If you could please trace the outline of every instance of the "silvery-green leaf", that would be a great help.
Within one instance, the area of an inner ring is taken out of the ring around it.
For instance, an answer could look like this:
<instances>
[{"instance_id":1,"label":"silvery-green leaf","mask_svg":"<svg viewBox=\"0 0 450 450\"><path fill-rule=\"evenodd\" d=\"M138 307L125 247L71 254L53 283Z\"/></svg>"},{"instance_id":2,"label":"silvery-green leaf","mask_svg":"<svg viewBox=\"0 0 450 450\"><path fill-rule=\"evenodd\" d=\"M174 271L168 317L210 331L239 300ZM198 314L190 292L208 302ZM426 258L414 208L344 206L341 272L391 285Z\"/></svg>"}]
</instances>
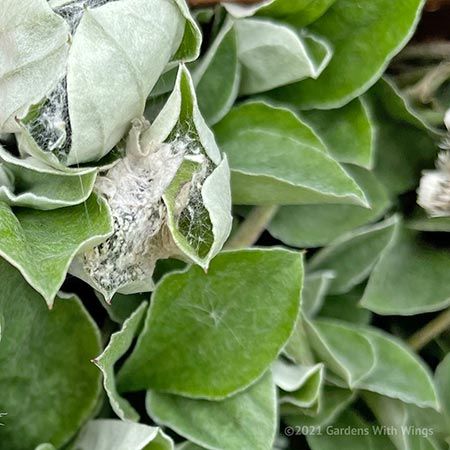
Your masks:
<instances>
[{"instance_id":1,"label":"silvery-green leaf","mask_svg":"<svg viewBox=\"0 0 450 450\"><path fill-rule=\"evenodd\" d=\"M305 277L302 293L302 314L308 317L314 316L321 308L326 294L327 294L329 286L332 282L335 276L333 271L326 270L310 273L308 273Z\"/></svg>"},{"instance_id":2,"label":"silvery-green leaf","mask_svg":"<svg viewBox=\"0 0 450 450\"><path fill-rule=\"evenodd\" d=\"M282 404L288 404L293 405L304 410L312 410L316 413L320 409L321 397L324 379L324 368L323 364L318 364L309 366L290 364L281 360L276 360L272 366L272 371L275 383L281 389L279 402Z\"/></svg>"},{"instance_id":3,"label":"silvery-green leaf","mask_svg":"<svg viewBox=\"0 0 450 450\"><path fill-rule=\"evenodd\" d=\"M46 0L2 0L2 13L0 17L0 33L2 37L0 43L0 131L17 131L16 117L21 115L31 104L39 102L53 87L64 73L69 46L69 28L63 19L52 11Z\"/></svg>"},{"instance_id":4,"label":"silvery-green leaf","mask_svg":"<svg viewBox=\"0 0 450 450\"><path fill-rule=\"evenodd\" d=\"M311 427L324 427L336 420L339 416L355 398L355 393L347 389L343 389L338 387L325 385L323 390L322 401L320 410L315 416L311 416L304 414L297 410L291 409L288 411L287 415L283 415L283 420L290 425L296 427L300 427L304 426Z\"/></svg>"},{"instance_id":5,"label":"silvery-green leaf","mask_svg":"<svg viewBox=\"0 0 450 450\"><path fill-rule=\"evenodd\" d=\"M44 210L54 209L78 204L87 200L92 191L96 177L97 170L93 168L69 172L62 172L44 164L39 160L30 157L22 159L14 157L0 146L0 200L12 206L28 207ZM7 180L3 179L2 175L6 176Z\"/></svg>"},{"instance_id":6,"label":"silvery-green leaf","mask_svg":"<svg viewBox=\"0 0 450 450\"><path fill-rule=\"evenodd\" d=\"M110 318L115 322L122 325L143 302L148 300L149 296L147 293L137 293L128 295L116 293L111 299L110 303L107 303L100 294L96 293L98 298L106 310Z\"/></svg>"},{"instance_id":7,"label":"silvery-green leaf","mask_svg":"<svg viewBox=\"0 0 450 450\"><path fill-rule=\"evenodd\" d=\"M369 406L380 424L392 432L387 434L397 450L438 450L442 448L435 444L434 440L437 430L436 428L437 422L432 422L428 424L423 422L419 423L415 423L414 418L411 412L409 405L398 400L372 393L364 393L363 398ZM436 412L431 410L432 417L436 419ZM426 412L430 415L430 410Z\"/></svg>"},{"instance_id":8,"label":"silvery-green leaf","mask_svg":"<svg viewBox=\"0 0 450 450\"><path fill-rule=\"evenodd\" d=\"M340 162L355 164L369 169L373 166L374 129L366 103L360 98L359 98L338 109L328 110L318 110L302 111L301 116L315 131L325 143L331 155Z\"/></svg>"},{"instance_id":9,"label":"silvery-green leaf","mask_svg":"<svg viewBox=\"0 0 450 450\"><path fill-rule=\"evenodd\" d=\"M347 171L362 189L370 206L370 209L354 205L334 205L330 204L291 206L282 206L269 225L268 229L273 236L288 245L299 247L316 247L325 245L337 238L341 235L365 224L374 221L383 215L390 205L386 191L381 183L377 179L372 172L353 166L346 166Z\"/></svg>"},{"instance_id":10,"label":"silvery-green leaf","mask_svg":"<svg viewBox=\"0 0 450 450\"><path fill-rule=\"evenodd\" d=\"M371 109L376 131L375 138L375 166L374 171L377 176L393 196L400 194L413 189L418 185L421 174L424 169L433 168L437 152L436 138L426 126L412 112L407 103L391 83L381 79L365 97ZM391 169L395 166L395 171Z\"/></svg>"},{"instance_id":11,"label":"silvery-green leaf","mask_svg":"<svg viewBox=\"0 0 450 450\"><path fill-rule=\"evenodd\" d=\"M422 407L430 407L438 410L438 400L434 384L427 367L405 345L395 338L375 328L360 326L338 321L321 319L313 322L307 322L308 330L308 336L314 349L329 368L344 379L351 388L365 389L374 392Z\"/></svg>"},{"instance_id":12,"label":"silvery-green leaf","mask_svg":"<svg viewBox=\"0 0 450 450\"><path fill-rule=\"evenodd\" d=\"M173 450L174 447L172 439L170 438L157 427L152 427L147 425L110 419L96 419L88 422L82 430L74 444L75 450Z\"/></svg>"},{"instance_id":13,"label":"silvery-green leaf","mask_svg":"<svg viewBox=\"0 0 450 450\"><path fill-rule=\"evenodd\" d=\"M213 125L223 118L229 111L237 97L239 88L241 69L237 54L237 43L236 32L231 21L227 21L224 26L209 48L205 55L196 67L193 73L200 110L208 124Z\"/></svg>"},{"instance_id":14,"label":"silvery-green leaf","mask_svg":"<svg viewBox=\"0 0 450 450\"><path fill-rule=\"evenodd\" d=\"M409 219L405 221L405 226L411 229L419 231L432 232L450 232L450 217L430 217L426 214L422 208L418 208Z\"/></svg>"},{"instance_id":15,"label":"silvery-green leaf","mask_svg":"<svg viewBox=\"0 0 450 450\"><path fill-rule=\"evenodd\" d=\"M305 365L313 365L316 361L311 349L307 334L305 327L305 317L303 313L300 313L295 324L294 329L290 337L283 350L283 352L289 359L298 364Z\"/></svg>"},{"instance_id":16,"label":"silvery-green leaf","mask_svg":"<svg viewBox=\"0 0 450 450\"><path fill-rule=\"evenodd\" d=\"M5 424L0 431L1 447L10 450L33 449L43 441L48 442L59 448L73 436L81 425L94 411L100 391L100 376L90 361L101 349L100 337L97 327L78 299L72 296L60 296L55 302L53 309L49 311L39 295L27 284L18 271L1 259L0 270L2 274L2 287L0 295L0 315L4 323L0 348L0 383L2 391L0 398L0 411L8 413L0 420Z\"/></svg>"},{"instance_id":17,"label":"silvery-green leaf","mask_svg":"<svg viewBox=\"0 0 450 450\"><path fill-rule=\"evenodd\" d=\"M329 294L338 294L347 292L352 288L366 279L369 275L379 258L381 253L392 240L398 222L398 218L394 217L382 222L360 229L347 233L331 243L331 244L313 255L309 262L308 266L309 270L328 270L334 272L334 276L328 289Z\"/></svg>"},{"instance_id":18,"label":"silvery-green leaf","mask_svg":"<svg viewBox=\"0 0 450 450\"><path fill-rule=\"evenodd\" d=\"M103 384L113 410L121 420L139 421L139 415L126 399L122 398L117 391L115 382L114 365L130 348L134 338L139 332L148 304L144 301L131 315L123 324L122 329L112 335L107 346L101 355L95 358L94 362L103 373Z\"/></svg>"},{"instance_id":19,"label":"silvery-green leaf","mask_svg":"<svg viewBox=\"0 0 450 450\"><path fill-rule=\"evenodd\" d=\"M41 211L23 208L12 209L6 203L0 203L0 255L18 268L28 283L42 295L51 308L54 299L66 276L71 261L78 252L90 246L94 246L108 237L111 232L111 224L108 207L102 199L92 195L87 201L79 205L48 211Z\"/></svg>"},{"instance_id":20,"label":"silvery-green leaf","mask_svg":"<svg viewBox=\"0 0 450 450\"><path fill-rule=\"evenodd\" d=\"M131 120L142 115L148 95L171 59L184 60L196 55L199 43L198 28L191 21L185 2L156 0L129 0L125 1L112 1L98 7L84 9L80 21L75 23L70 51L68 56L66 77L60 81L44 103L32 109L22 122L21 146L24 151L40 156L56 166L61 164L70 165L98 160L112 149L127 132ZM71 22L72 18L69 12L67 20Z\"/></svg>"},{"instance_id":21,"label":"silvery-green leaf","mask_svg":"<svg viewBox=\"0 0 450 450\"><path fill-rule=\"evenodd\" d=\"M233 204L293 204L316 203L349 203L365 205L366 200L364 194L356 183L336 161L328 155L323 144L313 131L289 110L273 107L263 102L250 102L234 108L225 118L214 127L215 134L221 148L228 156L232 173L232 188Z\"/></svg>"},{"instance_id":22,"label":"silvery-green leaf","mask_svg":"<svg viewBox=\"0 0 450 450\"><path fill-rule=\"evenodd\" d=\"M344 321L364 325L369 324L372 316L371 312L365 308L361 307L359 303L362 297L365 285L356 286L356 287L344 294L336 295L328 295L325 299L318 315L321 317L338 319Z\"/></svg>"},{"instance_id":23,"label":"silvery-green leaf","mask_svg":"<svg viewBox=\"0 0 450 450\"><path fill-rule=\"evenodd\" d=\"M444 413L449 421L450 419L450 356L448 353L443 360L439 364L436 369L435 374L435 381L439 396L441 400L441 404L443 409L443 415Z\"/></svg>"},{"instance_id":24,"label":"silvery-green leaf","mask_svg":"<svg viewBox=\"0 0 450 450\"><path fill-rule=\"evenodd\" d=\"M313 40L313 47L311 51L308 47L308 38L304 39L289 28L281 24L262 19L243 19L235 22L234 27L236 31L238 55L242 68L240 88L240 94L244 95L253 94L270 90L274 88L310 77L317 78L330 60L332 51L330 46L322 40ZM322 59L317 60L317 48L318 44L323 48Z\"/></svg>"},{"instance_id":25,"label":"silvery-green leaf","mask_svg":"<svg viewBox=\"0 0 450 450\"><path fill-rule=\"evenodd\" d=\"M352 410L347 410L341 414L337 420L328 426L320 433L308 435L307 440L311 450L334 450L338 448L342 448L348 450L395 450L387 435L380 432L376 433L374 426L368 423Z\"/></svg>"},{"instance_id":26,"label":"silvery-green leaf","mask_svg":"<svg viewBox=\"0 0 450 450\"><path fill-rule=\"evenodd\" d=\"M38 445L35 450L56 450L54 446L50 444L46 443L42 444Z\"/></svg>"},{"instance_id":27,"label":"silvery-green leaf","mask_svg":"<svg viewBox=\"0 0 450 450\"><path fill-rule=\"evenodd\" d=\"M183 272L169 274L162 279L155 290L143 330L133 352L119 373L119 390L126 391L149 389L196 398L222 399L246 388L262 375L279 353L292 332L299 310L302 279L302 262L300 254L281 249L252 249L221 253L212 261L207 273L194 265Z\"/></svg>"},{"instance_id":28,"label":"silvery-green leaf","mask_svg":"<svg viewBox=\"0 0 450 450\"><path fill-rule=\"evenodd\" d=\"M279 100L294 104L303 109L330 109L342 106L367 90L381 76L390 60L409 40L420 16L423 0L376 0L362 0L355 9L354 0L337 0L323 16L311 26L311 30L327 39L333 47L334 53L331 61L317 80L304 80L276 90L272 95Z\"/></svg>"},{"instance_id":29,"label":"silvery-green leaf","mask_svg":"<svg viewBox=\"0 0 450 450\"><path fill-rule=\"evenodd\" d=\"M259 380L244 391L224 400L214 401L192 399L170 394L166 394L149 391L147 395L146 404L148 413L156 423L169 427L185 438L205 448L219 450L223 449L232 450L250 449L271 450L277 426L277 415L276 390L271 376L269 372Z\"/></svg>"},{"instance_id":30,"label":"silvery-green leaf","mask_svg":"<svg viewBox=\"0 0 450 450\"><path fill-rule=\"evenodd\" d=\"M388 314L410 315L439 310L444 308L450 304L450 285L448 281L448 269L450 265L450 254L446 248L439 248L427 242L426 237L415 231L402 227L398 231L394 240L383 253L372 273L360 305L379 314Z\"/></svg>"}]
</instances>

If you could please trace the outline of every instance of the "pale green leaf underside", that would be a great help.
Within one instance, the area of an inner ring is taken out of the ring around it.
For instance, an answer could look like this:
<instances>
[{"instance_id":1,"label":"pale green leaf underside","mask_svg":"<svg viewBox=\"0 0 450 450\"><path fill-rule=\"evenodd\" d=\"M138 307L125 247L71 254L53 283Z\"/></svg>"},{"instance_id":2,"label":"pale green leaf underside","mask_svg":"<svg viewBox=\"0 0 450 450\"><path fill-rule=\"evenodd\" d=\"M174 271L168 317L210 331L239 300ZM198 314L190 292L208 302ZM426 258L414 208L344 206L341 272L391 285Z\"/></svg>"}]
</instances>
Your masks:
<instances>
[{"instance_id":1,"label":"pale green leaf underside","mask_svg":"<svg viewBox=\"0 0 450 450\"><path fill-rule=\"evenodd\" d=\"M334 276L327 291L331 294L345 293L368 277L372 269L376 263L381 253L391 240L398 220L394 217L383 222L354 231L342 236L328 246L324 248L314 255L309 262L308 266L310 270L327 270L334 271Z\"/></svg>"},{"instance_id":2,"label":"pale green leaf underside","mask_svg":"<svg viewBox=\"0 0 450 450\"><path fill-rule=\"evenodd\" d=\"M393 242L381 257L373 271L361 302L362 306L380 314L389 314L410 315L439 310L444 308L450 304L450 284L448 278L448 269L450 265L450 254L446 248L439 249L427 243L426 238L415 231L401 228Z\"/></svg>"},{"instance_id":3,"label":"pale green leaf underside","mask_svg":"<svg viewBox=\"0 0 450 450\"><path fill-rule=\"evenodd\" d=\"M240 95L247 95L267 91L274 88L310 77L317 78L330 59L331 55L331 48L323 42L316 40L312 49L307 48L308 39L301 37L289 28L271 21L259 19L243 19L235 22L234 27L236 31L238 56L242 67L240 90ZM322 58L316 59L318 46L322 47Z\"/></svg>"},{"instance_id":4,"label":"pale green leaf underside","mask_svg":"<svg viewBox=\"0 0 450 450\"><path fill-rule=\"evenodd\" d=\"M92 195L87 201L80 205L48 211L43 211L21 208L13 210L5 203L0 203L0 254L12 264L19 269L28 283L45 298L49 306L53 305L53 300L64 280L71 262L75 255L84 247L97 244L106 238L111 232L111 225L108 207L102 199Z\"/></svg>"},{"instance_id":5,"label":"pale green leaf underside","mask_svg":"<svg viewBox=\"0 0 450 450\"><path fill-rule=\"evenodd\" d=\"M298 315L302 280L302 260L300 254L280 249L254 249L221 253L212 261L207 273L194 266L183 272L166 275L156 288L145 324L134 351L119 373L119 387L122 392L148 389L198 398L220 399L242 390L259 378L279 353L292 331Z\"/></svg>"},{"instance_id":6,"label":"pale green leaf underside","mask_svg":"<svg viewBox=\"0 0 450 450\"><path fill-rule=\"evenodd\" d=\"M330 369L345 380L351 388L364 389L423 407L438 408L438 400L433 381L425 365L407 347L391 336L374 328L352 325L344 322L321 319L312 323L308 322L308 336L314 349Z\"/></svg>"},{"instance_id":7,"label":"pale green leaf underside","mask_svg":"<svg viewBox=\"0 0 450 450\"><path fill-rule=\"evenodd\" d=\"M331 7L310 29L333 43L334 54L330 63L317 80L306 80L275 90L272 95L279 100L294 104L303 109L327 109L339 107L347 103L368 89L382 74L388 62L408 41L414 29L424 2L423 0L365 0L359 1L357 9L353 0L337 0ZM373 49L376 42L376 51Z\"/></svg>"},{"instance_id":8,"label":"pale green leaf underside","mask_svg":"<svg viewBox=\"0 0 450 450\"><path fill-rule=\"evenodd\" d=\"M48 310L42 299L25 281L17 270L1 259L2 288L0 294L0 315L4 321L0 346L0 382L2 393L0 397L0 410L9 413L2 421L6 424L0 431L2 448L13 450L31 449L43 441L52 443L58 448L74 435L83 422L93 413L100 389L100 375L90 361L101 349L99 331L77 298L65 296L57 299L52 311Z\"/></svg>"},{"instance_id":9,"label":"pale green leaf underside","mask_svg":"<svg viewBox=\"0 0 450 450\"><path fill-rule=\"evenodd\" d=\"M69 46L69 29L64 20L52 11L46 0L2 0L2 7L3 13L0 17L0 33L2 37L0 41L0 131L17 131L16 116L21 117L29 106L40 101L53 87L64 72Z\"/></svg>"},{"instance_id":10,"label":"pale green leaf underside","mask_svg":"<svg viewBox=\"0 0 450 450\"><path fill-rule=\"evenodd\" d=\"M103 384L113 410L121 420L139 421L139 415L130 404L130 403L119 395L116 388L114 368L114 364L128 351L132 344L135 337L138 333L144 316L148 306L147 302L143 302L131 315L123 324L121 330L111 336L110 341L102 354L93 361L103 373Z\"/></svg>"},{"instance_id":11,"label":"pale green leaf underside","mask_svg":"<svg viewBox=\"0 0 450 450\"><path fill-rule=\"evenodd\" d=\"M159 428L141 424L109 419L99 419L88 422L81 432L74 444L75 450L174 450L173 441L160 430Z\"/></svg>"},{"instance_id":12,"label":"pale green leaf underside","mask_svg":"<svg viewBox=\"0 0 450 450\"><path fill-rule=\"evenodd\" d=\"M280 209L272 221L268 228L272 235L286 244L298 247L316 247L324 245L353 229L375 220L382 216L390 204L387 194L384 188L372 173L362 168L349 166L345 168L362 189L371 207L370 209L354 205L335 205L329 204L313 205L285 206Z\"/></svg>"},{"instance_id":13,"label":"pale green leaf underside","mask_svg":"<svg viewBox=\"0 0 450 450\"><path fill-rule=\"evenodd\" d=\"M218 449L237 450L246 449L271 450L277 425L276 391L271 375L268 373L244 391L222 401L194 400L170 394L165 394L149 391L146 400L147 410L150 416L158 423L169 427L187 439L209 449Z\"/></svg>"},{"instance_id":14,"label":"pale green leaf underside","mask_svg":"<svg viewBox=\"0 0 450 450\"><path fill-rule=\"evenodd\" d=\"M363 193L356 183L335 160L328 155L323 144L310 128L302 122L290 111L259 102L251 102L235 108L218 124L214 128L219 145L229 158L232 172L232 195L234 204L292 204L315 203L345 203L364 204L365 198Z\"/></svg>"},{"instance_id":15,"label":"pale green leaf underside","mask_svg":"<svg viewBox=\"0 0 450 450\"><path fill-rule=\"evenodd\" d=\"M320 310L324 300L324 298L328 291L329 287L335 276L333 271L326 270L324 271L320 271L306 274L302 294L302 314L308 317L312 317Z\"/></svg>"},{"instance_id":16,"label":"pale green leaf underside","mask_svg":"<svg viewBox=\"0 0 450 450\"><path fill-rule=\"evenodd\" d=\"M26 207L46 210L75 205L87 200L92 191L96 177L97 170L95 168L70 172L60 172L32 158L21 159L14 157L0 147L0 169L9 179L7 184L0 179L0 200L12 206Z\"/></svg>"}]
</instances>

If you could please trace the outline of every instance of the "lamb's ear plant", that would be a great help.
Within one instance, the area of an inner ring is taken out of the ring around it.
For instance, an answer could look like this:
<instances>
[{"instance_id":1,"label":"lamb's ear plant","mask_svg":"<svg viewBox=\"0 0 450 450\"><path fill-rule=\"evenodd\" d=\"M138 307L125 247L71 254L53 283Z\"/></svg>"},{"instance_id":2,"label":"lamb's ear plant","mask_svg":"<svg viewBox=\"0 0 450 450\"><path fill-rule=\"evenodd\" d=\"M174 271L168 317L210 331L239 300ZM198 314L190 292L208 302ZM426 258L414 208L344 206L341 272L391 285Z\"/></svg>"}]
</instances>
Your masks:
<instances>
[{"instance_id":1,"label":"lamb's ear plant","mask_svg":"<svg viewBox=\"0 0 450 450\"><path fill-rule=\"evenodd\" d=\"M184 0L4 0L0 6L0 450L271 450L304 449L444 450L450 439L450 376L448 324L450 256L444 233L450 231L450 174L444 118L448 103L430 115L430 106L421 107L401 76L402 65L391 71L387 67L412 36L421 15L423 0L274 0L226 3L192 11Z\"/></svg>"}]
</instances>

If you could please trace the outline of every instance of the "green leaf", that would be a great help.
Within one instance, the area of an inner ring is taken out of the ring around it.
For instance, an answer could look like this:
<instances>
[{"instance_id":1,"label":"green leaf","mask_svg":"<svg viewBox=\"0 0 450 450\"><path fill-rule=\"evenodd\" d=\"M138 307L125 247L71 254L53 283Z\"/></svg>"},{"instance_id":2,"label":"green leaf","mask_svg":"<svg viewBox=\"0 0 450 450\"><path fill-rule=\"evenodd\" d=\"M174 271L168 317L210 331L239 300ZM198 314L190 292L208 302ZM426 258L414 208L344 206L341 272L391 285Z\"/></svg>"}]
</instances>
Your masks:
<instances>
[{"instance_id":1,"label":"green leaf","mask_svg":"<svg viewBox=\"0 0 450 450\"><path fill-rule=\"evenodd\" d=\"M111 320L119 324L123 324L141 304L149 298L149 293L139 293L126 295L117 293L113 296L109 304L105 301L99 293L96 293L97 297L105 308Z\"/></svg>"},{"instance_id":2,"label":"green leaf","mask_svg":"<svg viewBox=\"0 0 450 450\"><path fill-rule=\"evenodd\" d=\"M24 281L19 272L3 260L0 260L0 270L2 274L2 288L0 294L0 315L4 322L0 347L0 383L2 391L0 398L0 411L9 413L2 421L6 424L1 429L1 447L10 450L20 450L33 448L43 441L48 442L59 448L75 434L79 427L94 412L100 389L100 376L90 361L101 349L98 329L78 299L72 296L64 296L57 299L52 310L48 310L37 293Z\"/></svg>"},{"instance_id":3,"label":"green leaf","mask_svg":"<svg viewBox=\"0 0 450 450\"><path fill-rule=\"evenodd\" d=\"M321 138L326 145L331 155L340 162L355 164L370 169L373 164L374 129L371 120L367 105L361 98L358 98L339 109L327 110L320 110L302 111L301 116L315 131Z\"/></svg>"},{"instance_id":4,"label":"green leaf","mask_svg":"<svg viewBox=\"0 0 450 450\"><path fill-rule=\"evenodd\" d=\"M307 323L308 329L308 336L314 349L329 368L344 379L351 388L364 389L420 406L438 409L438 400L433 381L426 367L403 343L391 336L375 328L352 325L344 322L323 319Z\"/></svg>"},{"instance_id":5,"label":"green leaf","mask_svg":"<svg viewBox=\"0 0 450 450\"><path fill-rule=\"evenodd\" d=\"M237 43L236 32L231 22L227 22L208 50L208 51L196 67L193 76L196 85L196 89L200 111L208 124L212 125L218 122L228 113L237 97L239 88L241 70L237 55Z\"/></svg>"},{"instance_id":6,"label":"green leaf","mask_svg":"<svg viewBox=\"0 0 450 450\"><path fill-rule=\"evenodd\" d=\"M0 33L2 37L0 44L0 53L2 57L2 67L0 73L0 132L8 132L17 131L16 117L20 117L31 104L39 102L49 91L64 73L69 46L69 28L63 19L52 11L46 0L36 0L31 3L24 0L3 0L2 5L3 13L0 18Z\"/></svg>"},{"instance_id":7,"label":"green leaf","mask_svg":"<svg viewBox=\"0 0 450 450\"><path fill-rule=\"evenodd\" d=\"M320 408L321 404L321 397L324 379L324 369L323 364L308 366L290 364L278 359L272 366L272 371L276 385L283 391L280 394L280 400L281 405L287 404L295 406L300 409L305 410L317 412Z\"/></svg>"},{"instance_id":8,"label":"green leaf","mask_svg":"<svg viewBox=\"0 0 450 450\"><path fill-rule=\"evenodd\" d=\"M302 292L302 314L308 317L314 316L321 308L326 294L327 294L329 286L334 277L334 273L331 271L322 271L314 273L310 273L306 275Z\"/></svg>"},{"instance_id":9,"label":"green leaf","mask_svg":"<svg viewBox=\"0 0 450 450\"><path fill-rule=\"evenodd\" d=\"M360 305L379 314L393 315L391 314L410 315L439 310L444 308L450 304L450 286L448 282L448 269L450 265L450 254L446 248L437 248L426 241L426 237L405 228L400 228L394 240L384 252L373 270Z\"/></svg>"},{"instance_id":10,"label":"green leaf","mask_svg":"<svg viewBox=\"0 0 450 450\"><path fill-rule=\"evenodd\" d=\"M136 423L107 419L99 419L88 422L82 430L74 445L76 450L174 450L173 441L158 428Z\"/></svg>"},{"instance_id":11,"label":"green leaf","mask_svg":"<svg viewBox=\"0 0 450 450\"><path fill-rule=\"evenodd\" d=\"M68 172L62 172L45 165L38 160L31 158L20 159L11 155L0 146L0 171L5 174L9 182L0 181L0 200L12 206L19 206L47 210L76 205L86 200L92 192L98 169L91 168Z\"/></svg>"},{"instance_id":12,"label":"green leaf","mask_svg":"<svg viewBox=\"0 0 450 450\"><path fill-rule=\"evenodd\" d=\"M330 109L342 106L364 92L381 76L390 60L408 41L420 16L423 0L398 0L394 2L390 0L362 0L356 6L353 0L337 0L326 13L310 29L327 39L333 45L334 53L332 60L317 80L306 80L275 90L272 95L276 99L293 104L303 109Z\"/></svg>"},{"instance_id":13,"label":"green leaf","mask_svg":"<svg viewBox=\"0 0 450 450\"><path fill-rule=\"evenodd\" d=\"M53 301L64 280L72 260L77 253L88 246L93 246L105 239L111 232L111 224L107 204L93 194L86 202L80 205L49 211L42 211L20 208L13 210L4 203L0 203L0 255L6 259L13 265L18 268L30 285L44 297L51 308Z\"/></svg>"},{"instance_id":14,"label":"green leaf","mask_svg":"<svg viewBox=\"0 0 450 450\"><path fill-rule=\"evenodd\" d=\"M255 15L262 16L272 17L276 19L290 24L298 28L306 26L312 23L325 13L336 0L317 0L313 1L309 0L275 0L264 5L264 2Z\"/></svg>"},{"instance_id":15,"label":"green leaf","mask_svg":"<svg viewBox=\"0 0 450 450\"><path fill-rule=\"evenodd\" d=\"M300 254L281 249L253 249L222 253L213 260L206 275L199 267L190 267L187 271L166 275L158 285L154 293L144 329L139 338L134 351L119 373L119 390L133 391L141 389L150 389L197 398L221 399L244 389L262 375L279 353L292 331L298 315L302 280L302 262Z\"/></svg>"},{"instance_id":16,"label":"green leaf","mask_svg":"<svg viewBox=\"0 0 450 450\"><path fill-rule=\"evenodd\" d=\"M148 304L147 302L143 302L131 315L124 323L120 331L112 334L109 343L101 355L95 358L94 362L103 373L103 384L113 410L121 420L139 421L139 415L130 404L128 401L121 397L117 391L116 386L114 370L114 364L128 351L140 329Z\"/></svg>"},{"instance_id":17,"label":"green leaf","mask_svg":"<svg viewBox=\"0 0 450 450\"><path fill-rule=\"evenodd\" d=\"M317 53L311 53L303 39L288 27L271 21L259 19L243 19L235 22L235 27L238 45L238 55L242 68L242 74L240 88L240 95L247 95L267 91L274 88L310 77L317 78L328 63L331 57L331 47L322 40L314 42L323 48L322 58L317 61L314 57Z\"/></svg>"},{"instance_id":18,"label":"green leaf","mask_svg":"<svg viewBox=\"0 0 450 450\"><path fill-rule=\"evenodd\" d=\"M321 407L319 413L313 416L310 416L303 414L298 411L292 410L288 411L288 415L283 416L283 421L294 427L299 427L301 431L302 426L311 427L324 427L336 420L339 416L349 405L355 399L355 394L349 390L340 388L333 386L329 386L325 385L323 391Z\"/></svg>"},{"instance_id":19,"label":"green leaf","mask_svg":"<svg viewBox=\"0 0 450 450\"><path fill-rule=\"evenodd\" d=\"M429 232L450 232L450 217L429 217L422 208L417 208L411 217L405 222L405 226L413 230Z\"/></svg>"},{"instance_id":20,"label":"green leaf","mask_svg":"<svg viewBox=\"0 0 450 450\"><path fill-rule=\"evenodd\" d=\"M374 427L365 421L356 413L350 410L348 410L341 414L337 421L330 425L320 433L307 436L307 440L312 450L334 450L337 448L343 448L347 450L376 450L380 449L387 450L394 450L394 446L390 443L389 438L385 435L376 433Z\"/></svg>"},{"instance_id":21,"label":"green leaf","mask_svg":"<svg viewBox=\"0 0 450 450\"><path fill-rule=\"evenodd\" d=\"M376 220L384 214L390 204L385 189L372 173L364 169L352 166L345 168L362 189L371 207L370 209L352 205L323 205L287 206L280 208L268 228L273 236L288 245L298 247L318 247L329 243L344 233L365 224Z\"/></svg>"},{"instance_id":22,"label":"green leaf","mask_svg":"<svg viewBox=\"0 0 450 450\"><path fill-rule=\"evenodd\" d=\"M267 373L258 381L244 391L222 401L214 401L190 399L170 394L166 394L148 391L146 403L148 413L158 424L167 426L185 438L208 449L215 449L240 450L244 448L249 449L271 450L277 427L277 415L276 392L270 373Z\"/></svg>"},{"instance_id":23,"label":"green leaf","mask_svg":"<svg viewBox=\"0 0 450 450\"><path fill-rule=\"evenodd\" d=\"M305 327L305 317L302 311L295 324L294 329L290 337L283 350L284 354L291 360L297 364L304 365L312 365L316 362L311 350Z\"/></svg>"},{"instance_id":24,"label":"green leaf","mask_svg":"<svg viewBox=\"0 0 450 450\"><path fill-rule=\"evenodd\" d=\"M296 204L325 202L330 203L351 203L365 205L365 196L355 182L334 159L327 154L324 146L314 132L291 112L285 109L273 107L261 102L252 102L234 108L214 129L220 148L228 154L232 171L232 188L233 204Z\"/></svg>"},{"instance_id":25,"label":"green leaf","mask_svg":"<svg viewBox=\"0 0 450 450\"><path fill-rule=\"evenodd\" d=\"M308 265L309 271L326 270L333 271L335 275L327 291L331 294L338 294L347 292L352 288L362 282L368 277L379 258L381 253L391 241L399 218L394 217L382 222L354 231L342 236L328 246L313 255Z\"/></svg>"},{"instance_id":26,"label":"green leaf","mask_svg":"<svg viewBox=\"0 0 450 450\"><path fill-rule=\"evenodd\" d=\"M375 172L377 176L393 196L398 195L415 188L418 184L423 169L434 167L434 162L437 152L435 140L423 123L417 117L413 115L407 103L400 95L393 85L381 80L365 97L371 109L376 131L375 140ZM391 170L395 166L395 171Z\"/></svg>"}]
</instances>

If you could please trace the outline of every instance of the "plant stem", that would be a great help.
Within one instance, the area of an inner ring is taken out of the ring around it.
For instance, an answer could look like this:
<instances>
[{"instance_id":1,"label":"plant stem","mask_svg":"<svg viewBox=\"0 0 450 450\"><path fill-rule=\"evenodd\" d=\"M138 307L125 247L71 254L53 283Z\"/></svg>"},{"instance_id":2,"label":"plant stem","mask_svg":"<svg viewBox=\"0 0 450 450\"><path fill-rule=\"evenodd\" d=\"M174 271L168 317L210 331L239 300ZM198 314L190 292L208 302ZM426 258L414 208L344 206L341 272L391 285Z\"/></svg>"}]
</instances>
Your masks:
<instances>
[{"instance_id":1,"label":"plant stem","mask_svg":"<svg viewBox=\"0 0 450 450\"><path fill-rule=\"evenodd\" d=\"M447 309L436 317L422 328L412 335L408 341L409 344L414 350L419 351L431 341L442 333L450 327L450 309Z\"/></svg>"},{"instance_id":2,"label":"plant stem","mask_svg":"<svg viewBox=\"0 0 450 450\"><path fill-rule=\"evenodd\" d=\"M268 206L264 206L254 207L232 237L231 237L226 246L227 249L237 249L249 247L256 243L276 213L279 207L278 205L270 205Z\"/></svg>"},{"instance_id":3,"label":"plant stem","mask_svg":"<svg viewBox=\"0 0 450 450\"><path fill-rule=\"evenodd\" d=\"M220 3L230 3L247 4L251 4L258 3L262 0L188 0L189 5L195 7L202 7L207 6L216 5Z\"/></svg>"}]
</instances>

